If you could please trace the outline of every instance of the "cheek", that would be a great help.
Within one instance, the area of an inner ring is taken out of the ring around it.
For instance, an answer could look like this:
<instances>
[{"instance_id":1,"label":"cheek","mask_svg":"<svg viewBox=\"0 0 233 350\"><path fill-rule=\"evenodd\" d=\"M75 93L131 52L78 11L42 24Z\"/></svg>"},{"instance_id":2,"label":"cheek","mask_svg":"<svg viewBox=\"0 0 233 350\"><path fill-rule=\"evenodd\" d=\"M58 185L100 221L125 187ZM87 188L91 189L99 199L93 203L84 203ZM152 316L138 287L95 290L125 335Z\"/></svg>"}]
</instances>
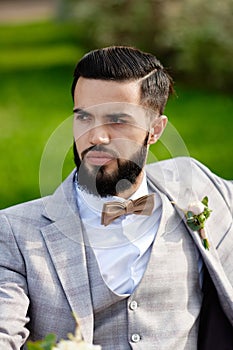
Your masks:
<instances>
[{"instance_id":1,"label":"cheek","mask_svg":"<svg viewBox=\"0 0 233 350\"><path fill-rule=\"evenodd\" d=\"M78 142L85 137L85 132L82 131L82 129L74 125L73 132L74 138L76 142Z\"/></svg>"},{"instance_id":2,"label":"cheek","mask_svg":"<svg viewBox=\"0 0 233 350\"><path fill-rule=\"evenodd\" d=\"M81 158L81 153L88 147L86 142L84 138L85 137L78 137L80 138L76 138L75 141L77 152L80 158Z\"/></svg>"},{"instance_id":3,"label":"cheek","mask_svg":"<svg viewBox=\"0 0 233 350\"><path fill-rule=\"evenodd\" d=\"M147 132L143 130L138 130L137 132L133 132L131 133L131 137L124 141L123 139L121 147L123 147L127 153L128 152L131 153L142 146L145 145L145 140L147 144L148 142L148 132Z\"/></svg>"},{"instance_id":4,"label":"cheek","mask_svg":"<svg viewBox=\"0 0 233 350\"><path fill-rule=\"evenodd\" d=\"M81 123L78 121L74 119L73 124L73 134L76 144L79 144L86 143L88 138L88 134L90 127L88 123Z\"/></svg>"},{"instance_id":5,"label":"cheek","mask_svg":"<svg viewBox=\"0 0 233 350\"><path fill-rule=\"evenodd\" d=\"M112 148L113 148L118 151L117 152L122 160L130 160L135 153L143 147L145 142L146 134L142 134L144 135L139 138L123 139L116 139L112 141Z\"/></svg>"}]
</instances>

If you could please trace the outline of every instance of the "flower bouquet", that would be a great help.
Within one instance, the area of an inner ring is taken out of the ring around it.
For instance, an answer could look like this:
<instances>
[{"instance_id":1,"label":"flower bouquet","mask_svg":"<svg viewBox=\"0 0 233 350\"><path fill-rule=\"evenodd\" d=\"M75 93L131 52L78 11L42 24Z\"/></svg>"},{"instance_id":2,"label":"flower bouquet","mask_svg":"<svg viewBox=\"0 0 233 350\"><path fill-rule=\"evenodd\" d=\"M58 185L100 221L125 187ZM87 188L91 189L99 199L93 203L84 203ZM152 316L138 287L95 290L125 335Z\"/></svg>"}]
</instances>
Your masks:
<instances>
[{"instance_id":1,"label":"flower bouquet","mask_svg":"<svg viewBox=\"0 0 233 350\"><path fill-rule=\"evenodd\" d=\"M52 334L48 334L43 340L39 340L34 342L30 341L27 342L27 349L30 350L101 350L101 346L89 344L84 341L79 327L77 322L76 332L75 330L75 335L71 334L68 334L68 340L61 340L56 345L56 335Z\"/></svg>"}]
</instances>

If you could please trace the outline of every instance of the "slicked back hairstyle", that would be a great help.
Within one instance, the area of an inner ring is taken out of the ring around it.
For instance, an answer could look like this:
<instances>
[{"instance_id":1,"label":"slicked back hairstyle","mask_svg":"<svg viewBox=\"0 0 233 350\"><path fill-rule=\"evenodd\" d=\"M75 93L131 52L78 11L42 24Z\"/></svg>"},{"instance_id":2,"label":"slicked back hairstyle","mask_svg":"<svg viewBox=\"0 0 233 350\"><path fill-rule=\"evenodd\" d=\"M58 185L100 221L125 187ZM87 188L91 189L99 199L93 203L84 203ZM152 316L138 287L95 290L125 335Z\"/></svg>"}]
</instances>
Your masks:
<instances>
[{"instance_id":1,"label":"slicked back hairstyle","mask_svg":"<svg viewBox=\"0 0 233 350\"><path fill-rule=\"evenodd\" d=\"M122 46L113 46L110 47L94 50L86 54L78 63L75 69L72 87L72 96L74 96L75 87L80 76L81 77L90 79L111 80L121 82L134 81L139 80L141 95L141 103L147 107L157 112L162 115L168 98L171 93L173 93L173 83L171 78L157 58L152 54L143 52L135 48Z\"/></svg>"}]
</instances>

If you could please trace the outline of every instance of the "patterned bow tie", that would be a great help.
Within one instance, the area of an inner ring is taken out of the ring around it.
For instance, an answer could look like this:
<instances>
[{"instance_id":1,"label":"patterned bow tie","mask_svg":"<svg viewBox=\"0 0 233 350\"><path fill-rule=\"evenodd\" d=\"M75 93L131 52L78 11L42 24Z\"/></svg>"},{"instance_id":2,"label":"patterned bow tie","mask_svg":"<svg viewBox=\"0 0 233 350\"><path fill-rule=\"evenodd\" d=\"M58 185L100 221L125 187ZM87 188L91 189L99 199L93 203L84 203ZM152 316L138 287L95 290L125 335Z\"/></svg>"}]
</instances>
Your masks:
<instances>
[{"instance_id":1,"label":"patterned bow tie","mask_svg":"<svg viewBox=\"0 0 233 350\"><path fill-rule=\"evenodd\" d=\"M101 224L106 226L108 225L113 221L123 215L129 214L146 215L151 215L154 205L154 194L149 194L151 195L146 195L135 200L131 200L131 199L124 202L120 202L116 201L112 202L108 202L104 204L102 213Z\"/></svg>"}]
</instances>

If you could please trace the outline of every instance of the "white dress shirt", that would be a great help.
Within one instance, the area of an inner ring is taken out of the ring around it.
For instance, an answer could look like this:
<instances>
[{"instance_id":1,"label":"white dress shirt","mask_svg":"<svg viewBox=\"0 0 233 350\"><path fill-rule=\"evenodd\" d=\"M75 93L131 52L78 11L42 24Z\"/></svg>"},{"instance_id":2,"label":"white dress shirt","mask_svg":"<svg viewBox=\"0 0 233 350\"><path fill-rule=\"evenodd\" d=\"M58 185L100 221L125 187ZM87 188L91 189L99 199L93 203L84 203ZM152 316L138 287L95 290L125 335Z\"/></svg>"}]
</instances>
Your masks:
<instances>
[{"instance_id":1,"label":"white dress shirt","mask_svg":"<svg viewBox=\"0 0 233 350\"><path fill-rule=\"evenodd\" d=\"M133 214L121 216L107 226L101 225L101 219L103 204L109 201L125 201L125 199L118 197L110 197L103 198L92 195L83 190L81 190L76 181L77 202L84 230L87 236L89 242L95 254L99 267L102 276L109 288L116 293L121 295L126 294L131 294L137 286L143 275L150 257L151 249L159 226L162 210L162 202L159 195L155 194L155 202L152 214L150 216ZM137 191L129 198L134 200L149 193L145 173L142 182Z\"/></svg>"}]
</instances>

